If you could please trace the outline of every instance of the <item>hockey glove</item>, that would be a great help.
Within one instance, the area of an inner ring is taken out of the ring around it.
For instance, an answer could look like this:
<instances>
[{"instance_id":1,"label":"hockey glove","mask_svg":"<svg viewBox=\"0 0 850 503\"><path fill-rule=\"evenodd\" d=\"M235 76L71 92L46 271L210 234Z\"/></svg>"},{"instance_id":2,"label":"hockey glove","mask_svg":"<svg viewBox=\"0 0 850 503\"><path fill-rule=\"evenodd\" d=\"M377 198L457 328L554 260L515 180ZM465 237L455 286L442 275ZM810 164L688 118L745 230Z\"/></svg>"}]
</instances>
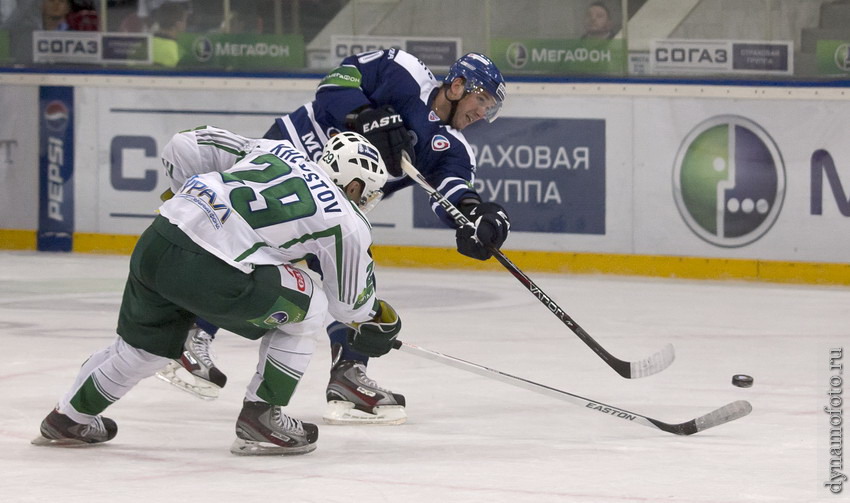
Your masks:
<instances>
[{"instance_id":1,"label":"hockey glove","mask_svg":"<svg viewBox=\"0 0 850 503\"><path fill-rule=\"evenodd\" d=\"M510 221L503 207L495 203L489 202L473 205L467 205L461 206L460 210L474 226L464 226L457 229L456 234L457 249L460 254L479 260L488 260L492 255L491 249L499 249L507 238L510 230Z\"/></svg>"},{"instance_id":2,"label":"hockey glove","mask_svg":"<svg viewBox=\"0 0 850 503\"><path fill-rule=\"evenodd\" d=\"M355 330L348 333L348 342L352 349L371 357L378 357L387 353L391 350L401 328L401 322L399 316L391 306L383 300L378 300L378 313L370 320L365 322L351 324Z\"/></svg>"},{"instance_id":3,"label":"hockey glove","mask_svg":"<svg viewBox=\"0 0 850 503\"><path fill-rule=\"evenodd\" d=\"M412 162L414 158L413 146L411 142L411 138L400 115L389 104L377 109L368 108L352 116L349 122L352 130L361 134L378 149L387 167L389 174L393 176L400 176L402 172L401 166L402 152L407 152Z\"/></svg>"}]
</instances>

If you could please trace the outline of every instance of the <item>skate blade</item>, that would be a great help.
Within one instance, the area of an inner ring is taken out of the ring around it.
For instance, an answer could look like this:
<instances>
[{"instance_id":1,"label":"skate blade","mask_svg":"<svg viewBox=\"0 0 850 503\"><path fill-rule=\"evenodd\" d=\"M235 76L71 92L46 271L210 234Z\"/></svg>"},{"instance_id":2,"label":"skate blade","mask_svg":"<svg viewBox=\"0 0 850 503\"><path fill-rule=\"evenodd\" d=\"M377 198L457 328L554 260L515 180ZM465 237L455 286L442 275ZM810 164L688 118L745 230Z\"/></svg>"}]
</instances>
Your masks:
<instances>
[{"instance_id":1,"label":"skate blade","mask_svg":"<svg viewBox=\"0 0 850 503\"><path fill-rule=\"evenodd\" d=\"M230 450L232 454L243 456L269 456L296 455L305 454L313 451L317 447L315 443L305 445L297 447L285 447L266 442L259 442L237 438L232 444Z\"/></svg>"},{"instance_id":2,"label":"skate blade","mask_svg":"<svg viewBox=\"0 0 850 503\"><path fill-rule=\"evenodd\" d=\"M194 375L189 372L181 365L175 362L170 362L167 366L156 373L156 377L170 384L183 391L203 400L214 400L218 398L221 388L209 381ZM194 384L183 378L188 375L188 378L194 380Z\"/></svg>"},{"instance_id":3,"label":"skate blade","mask_svg":"<svg viewBox=\"0 0 850 503\"><path fill-rule=\"evenodd\" d=\"M91 443L76 439L49 439L40 435L32 440L30 444L37 446L68 448L75 448L95 446L105 442L101 442Z\"/></svg>"},{"instance_id":4,"label":"skate blade","mask_svg":"<svg viewBox=\"0 0 850 503\"><path fill-rule=\"evenodd\" d=\"M354 408L354 403L345 401L329 401L325 412L323 418L324 423L334 425L372 424L377 425L399 425L405 423L407 419L405 408L399 405L378 406L374 407L374 414L368 413Z\"/></svg>"}]
</instances>

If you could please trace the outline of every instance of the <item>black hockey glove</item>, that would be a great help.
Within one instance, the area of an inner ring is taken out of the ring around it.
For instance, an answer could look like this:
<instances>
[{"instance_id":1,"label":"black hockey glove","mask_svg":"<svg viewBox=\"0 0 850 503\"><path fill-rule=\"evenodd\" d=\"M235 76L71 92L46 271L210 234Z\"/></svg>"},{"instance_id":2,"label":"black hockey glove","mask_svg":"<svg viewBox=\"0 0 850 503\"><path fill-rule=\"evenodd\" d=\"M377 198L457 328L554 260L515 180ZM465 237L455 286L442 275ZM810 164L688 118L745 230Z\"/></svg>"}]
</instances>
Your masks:
<instances>
[{"instance_id":1,"label":"black hockey glove","mask_svg":"<svg viewBox=\"0 0 850 503\"><path fill-rule=\"evenodd\" d=\"M457 229L456 234L457 249L460 254L479 260L488 260L492 255L491 248L500 248L507 238L510 230L510 221L503 207L495 203L488 202L474 205L462 205L460 210L474 226L464 226Z\"/></svg>"},{"instance_id":2,"label":"black hockey glove","mask_svg":"<svg viewBox=\"0 0 850 503\"><path fill-rule=\"evenodd\" d=\"M350 117L349 123L352 130L361 134L378 149L387 167L389 174L393 176L399 176L403 173L401 167L402 152L407 152L412 162L414 162L414 153L410 135L400 115L389 104L376 109L368 108Z\"/></svg>"},{"instance_id":3,"label":"black hockey glove","mask_svg":"<svg viewBox=\"0 0 850 503\"><path fill-rule=\"evenodd\" d=\"M347 336L349 345L356 351L371 357L378 357L387 353L391 350L401 328L401 322L399 316L391 306L383 300L379 300L377 313L373 319L365 322L352 324L354 331L349 331Z\"/></svg>"}]
</instances>

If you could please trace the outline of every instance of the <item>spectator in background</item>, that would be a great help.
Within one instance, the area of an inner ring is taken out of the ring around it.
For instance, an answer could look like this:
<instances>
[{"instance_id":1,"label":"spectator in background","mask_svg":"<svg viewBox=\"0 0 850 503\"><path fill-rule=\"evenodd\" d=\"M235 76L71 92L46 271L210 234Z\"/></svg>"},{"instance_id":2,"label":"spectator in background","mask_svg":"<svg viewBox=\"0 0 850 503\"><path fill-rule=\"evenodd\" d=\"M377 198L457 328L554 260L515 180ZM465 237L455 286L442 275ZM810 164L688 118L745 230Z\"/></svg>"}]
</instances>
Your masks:
<instances>
[{"instance_id":1,"label":"spectator in background","mask_svg":"<svg viewBox=\"0 0 850 503\"><path fill-rule=\"evenodd\" d=\"M99 31L99 21L97 12L93 0L75 0L71 2L71 11L66 18L69 29L75 31Z\"/></svg>"},{"instance_id":2,"label":"spectator in background","mask_svg":"<svg viewBox=\"0 0 850 503\"><path fill-rule=\"evenodd\" d=\"M70 0L19 0L16 8L0 27L0 29L8 31L10 38L10 52L15 62L22 63L32 62L33 54L32 31L77 30L97 30L97 13L92 9L86 9L85 2L79 1L79 6ZM75 16L79 11L84 13ZM95 21L92 25L92 16Z\"/></svg>"},{"instance_id":3,"label":"spectator in background","mask_svg":"<svg viewBox=\"0 0 850 503\"><path fill-rule=\"evenodd\" d=\"M186 2L167 2L155 10L154 19L158 28L153 37L153 65L168 67L176 67L183 54L177 40L180 34L186 31L190 11Z\"/></svg>"},{"instance_id":4,"label":"spectator in background","mask_svg":"<svg viewBox=\"0 0 850 503\"><path fill-rule=\"evenodd\" d=\"M67 16L71 13L71 4L70 0L44 0L42 4L41 13L41 29L49 31L60 30L70 30L67 20Z\"/></svg>"},{"instance_id":5,"label":"spectator in background","mask_svg":"<svg viewBox=\"0 0 850 503\"><path fill-rule=\"evenodd\" d=\"M612 39L615 35L614 27L610 11L604 2L598 1L589 5L586 12L584 24L585 32L581 39Z\"/></svg>"}]
</instances>

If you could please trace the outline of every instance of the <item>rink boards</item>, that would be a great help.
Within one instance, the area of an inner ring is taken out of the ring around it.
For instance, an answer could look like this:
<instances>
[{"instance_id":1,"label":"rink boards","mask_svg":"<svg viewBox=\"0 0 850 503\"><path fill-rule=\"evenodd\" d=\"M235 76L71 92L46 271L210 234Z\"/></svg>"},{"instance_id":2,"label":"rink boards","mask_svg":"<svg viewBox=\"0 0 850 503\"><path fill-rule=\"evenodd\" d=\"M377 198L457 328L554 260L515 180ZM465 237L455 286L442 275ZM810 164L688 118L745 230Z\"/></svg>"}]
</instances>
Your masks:
<instances>
[{"instance_id":1,"label":"rink boards","mask_svg":"<svg viewBox=\"0 0 850 503\"><path fill-rule=\"evenodd\" d=\"M509 86L509 97L500 119L488 127L471 126L465 133L478 162L475 186L484 198L504 205L512 217L512 233L504 248L518 264L531 270L610 273L705 278L736 278L813 283L850 284L845 250L850 246L850 147L845 137L850 125L850 106L842 88L657 84L610 84L520 83ZM174 132L209 123L250 136L262 136L275 118L310 100L317 82L313 79L228 79L185 77L1 74L0 114L14 119L0 123L0 204L4 216L0 225L0 248L32 249L51 228L60 236L67 234L75 252L127 252L150 221L166 184L158 153ZM371 214L379 261L390 265L464 267L479 265L453 253L454 237L433 219L424 195L414 188L387 200ZM71 134L59 153L57 131Z\"/></svg>"}]
</instances>

